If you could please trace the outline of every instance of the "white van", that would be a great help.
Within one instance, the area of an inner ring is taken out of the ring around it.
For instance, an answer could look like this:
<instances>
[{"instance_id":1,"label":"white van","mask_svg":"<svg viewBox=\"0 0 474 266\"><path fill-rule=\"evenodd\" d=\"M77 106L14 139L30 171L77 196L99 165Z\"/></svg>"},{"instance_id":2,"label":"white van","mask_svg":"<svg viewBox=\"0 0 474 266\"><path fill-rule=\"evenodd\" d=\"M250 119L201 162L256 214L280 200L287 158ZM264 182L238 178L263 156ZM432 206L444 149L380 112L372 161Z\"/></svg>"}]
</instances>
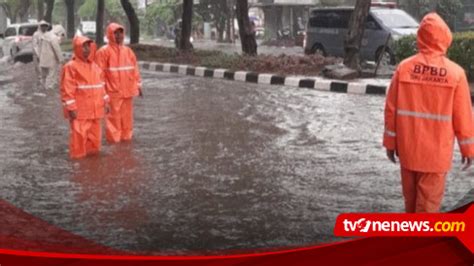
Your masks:
<instances>
[{"instance_id":1,"label":"white van","mask_svg":"<svg viewBox=\"0 0 474 266\"><path fill-rule=\"evenodd\" d=\"M21 24L12 24L7 27L4 33L4 38L2 48L3 55L9 55L13 57L16 53L29 43L30 43L33 35L38 28L38 23L23 23Z\"/></svg>"}]
</instances>

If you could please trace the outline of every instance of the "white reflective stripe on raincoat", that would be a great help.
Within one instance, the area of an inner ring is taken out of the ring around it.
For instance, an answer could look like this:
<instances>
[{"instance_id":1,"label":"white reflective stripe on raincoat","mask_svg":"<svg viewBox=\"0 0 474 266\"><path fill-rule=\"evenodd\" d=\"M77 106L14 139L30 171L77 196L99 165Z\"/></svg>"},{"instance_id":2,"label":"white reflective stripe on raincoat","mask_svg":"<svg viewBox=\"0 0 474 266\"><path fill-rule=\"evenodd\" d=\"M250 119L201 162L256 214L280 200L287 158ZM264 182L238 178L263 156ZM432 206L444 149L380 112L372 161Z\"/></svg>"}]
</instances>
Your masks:
<instances>
[{"instance_id":1,"label":"white reflective stripe on raincoat","mask_svg":"<svg viewBox=\"0 0 474 266\"><path fill-rule=\"evenodd\" d=\"M450 121L452 120L452 116L446 115L433 114L417 112L405 110L399 110L401 109L397 110L397 114L403 116L409 116L414 117L427 119L441 121Z\"/></svg>"},{"instance_id":2,"label":"white reflective stripe on raincoat","mask_svg":"<svg viewBox=\"0 0 474 266\"><path fill-rule=\"evenodd\" d=\"M119 71L124 71L133 70L136 68L133 66L122 66L120 67L111 67L107 69L110 71L114 71L112 72Z\"/></svg>"},{"instance_id":3,"label":"white reflective stripe on raincoat","mask_svg":"<svg viewBox=\"0 0 474 266\"><path fill-rule=\"evenodd\" d=\"M459 144L462 145L466 145L473 144L474 142L474 138L468 138L470 139L465 139L461 141L459 141Z\"/></svg>"},{"instance_id":4,"label":"white reflective stripe on raincoat","mask_svg":"<svg viewBox=\"0 0 474 266\"><path fill-rule=\"evenodd\" d=\"M386 135L392 137L396 137L396 133L392 131L386 129L385 131Z\"/></svg>"},{"instance_id":5,"label":"white reflective stripe on raincoat","mask_svg":"<svg viewBox=\"0 0 474 266\"><path fill-rule=\"evenodd\" d=\"M87 85L78 85L78 89L94 89L103 88L105 84L106 83L99 83L101 84Z\"/></svg>"},{"instance_id":6,"label":"white reflective stripe on raincoat","mask_svg":"<svg viewBox=\"0 0 474 266\"><path fill-rule=\"evenodd\" d=\"M76 102L73 98L73 100L69 100L65 102L64 103L65 106L70 105L75 103Z\"/></svg>"}]
</instances>

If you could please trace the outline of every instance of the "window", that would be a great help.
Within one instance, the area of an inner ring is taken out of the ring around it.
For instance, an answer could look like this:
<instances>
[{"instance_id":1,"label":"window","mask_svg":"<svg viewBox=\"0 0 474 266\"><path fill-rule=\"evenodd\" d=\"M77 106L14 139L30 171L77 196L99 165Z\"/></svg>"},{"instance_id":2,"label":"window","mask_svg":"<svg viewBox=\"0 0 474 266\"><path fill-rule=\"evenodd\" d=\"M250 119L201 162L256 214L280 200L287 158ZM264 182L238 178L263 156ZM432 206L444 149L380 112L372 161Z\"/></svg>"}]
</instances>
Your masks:
<instances>
[{"instance_id":1,"label":"window","mask_svg":"<svg viewBox=\"0 0 474 266\"><path fill-rule=\"evenodd\" d=\"M312 17L310 19L310 27L333 28L338 28L343 29L348 28L350 18L352 11L350 10L328 10L326 11L316 11L312 13Z\"/></svg>"},{"instance_id":2,"label":"window","mask_svg":"<svg viewBox=\"0 0 474 266\"><path fill-rule=\"evenodd\" d=\"M33 35L36 31L37 30L37 26L23 26L19 28L19 35L26 36L33 36Z\"/></svg>"},{"instance_id":3,"label":"window","mask_svg":"<svg viewBox=\"0 0 474 266\"><path fill-rule=\"evenodd\" d=\"M16 33L16 29L14 28L7 28L5 32L5 37L15 36L17 35Z\"/></svg>"},{"instance_id":4,"label":"window","mask_svg":"<svg viewBox=\"0 0 474 266\"><path fill-rule=\"evenodd\" d=\"M369 30L379 30L380 28L380 27L372 15L369 14L368 18L367 16L366 29Z\"/></svg>"},{"instance_id":5,"label":"window","mask_svg":"<svg viewBox=\"0 0 474 266\"><path fill-rule=\"evenodd\" d=\"M313 13L309 21L310 27L319 27L324 28L328 27L328 21L327 14L324 12L313 12Z\"/></svg>"},{"instance_id":6,"label":"window","mask_svg":"<svg viewBox=\"0 0 474 266\"><path fill-rule=\"evenodd\" d=\"M419 25L415 19L414 19L404 11L396 9L375 9L371 11L386 27L391 28L418 28Z\"/></svg>"}]
</instances>

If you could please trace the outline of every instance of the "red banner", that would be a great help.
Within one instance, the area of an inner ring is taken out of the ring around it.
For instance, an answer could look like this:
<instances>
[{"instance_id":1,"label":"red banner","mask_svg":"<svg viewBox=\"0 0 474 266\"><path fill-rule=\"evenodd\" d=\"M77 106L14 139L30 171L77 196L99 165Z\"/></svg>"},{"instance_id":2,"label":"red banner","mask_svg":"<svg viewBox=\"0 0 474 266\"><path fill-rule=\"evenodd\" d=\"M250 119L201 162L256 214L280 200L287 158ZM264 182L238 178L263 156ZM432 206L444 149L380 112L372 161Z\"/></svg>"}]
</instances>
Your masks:
<instances>
[{"instance_id":1,"label":"red banner","mask_svg":"<svg viewBox=\"0 0 474 266\"><path fill-rule=\"evenodd\" d=\"M427 265L474 265L474 255L458 239L462 240L465 245L472 247L473 204L467 213L468 205L454 214L343 214L337 220L335 232L341 236L369 236L337 243L294 249L270 252L256 251L250 254L211 256L155 256L141 255L109 248L56 227L15 207L7 202L0 200L0 266L19 265L32 265L36 266L51 265L91 265L112 266L131 265L171 265L175 266L212 265L226 266L235 265L243 266L308 265L402 265L410 264ZM428 237L412 237L414 236L430 236Z\"/></svg>"}]
</instances>

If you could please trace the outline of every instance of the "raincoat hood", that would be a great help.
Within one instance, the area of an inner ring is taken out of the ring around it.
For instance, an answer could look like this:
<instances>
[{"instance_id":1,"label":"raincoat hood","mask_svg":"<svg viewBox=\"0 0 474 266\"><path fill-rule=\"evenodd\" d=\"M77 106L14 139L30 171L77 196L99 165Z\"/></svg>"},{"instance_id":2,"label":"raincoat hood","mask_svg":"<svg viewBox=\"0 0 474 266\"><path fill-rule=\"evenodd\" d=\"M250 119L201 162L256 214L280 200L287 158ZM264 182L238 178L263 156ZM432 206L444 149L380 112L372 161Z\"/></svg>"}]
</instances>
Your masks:
<instances>
[{"instance_id":1,"label":"raincoat hood","mask_svg":"<svg viewBox=\"0 0 474 266\"><path fill-rule=\"evenodd\" d=\"M73 40L74 59L78 59L82 61L87 62L85 61L92 62L94 59L96 50L96 46L94 42L90 39L86 37L82 36L76 36ZM90 53L88 57L89 58L84 58L83 53L83 44L87 42L91 42L90 49Z\"/></svg>"},{"instance_id":2,"label":"raincoat hood","mask_svg":"<svg viewBox=\"0 0 474 266\"><path fill-rule=\"evenodd\" d=\"M44 25L49 26L50 25L47 21L43 20L41 20L38 24L38 26L40 26Z\"/></svg>"},{"instance_id":3,"label":"raincoat hood","mask_svg":"<svg viewBox=\"0 0 474 266\"><path fill-rule=\"evenodd\" d=\"M107 30L107 37L110 45L118 45L115 39L114 32L119 29L122 29L124 32L125 35L125 28L121 25L116 23L112 23L108 25Z\"/></svg>"},{"instance_id":4,"label":"raincoat hood","mask_svg":"<svg viewBox=\"0 0 474 266\"><path fill-rule=\"evenodd\" d=\"M424 54L441 55L445 55L452 42L452 34L448 26L442 18L438 14L434 13L430 13L424 17L420 25L417 36L417 43L419 51Z\"/></svg>"}]
</instances>

